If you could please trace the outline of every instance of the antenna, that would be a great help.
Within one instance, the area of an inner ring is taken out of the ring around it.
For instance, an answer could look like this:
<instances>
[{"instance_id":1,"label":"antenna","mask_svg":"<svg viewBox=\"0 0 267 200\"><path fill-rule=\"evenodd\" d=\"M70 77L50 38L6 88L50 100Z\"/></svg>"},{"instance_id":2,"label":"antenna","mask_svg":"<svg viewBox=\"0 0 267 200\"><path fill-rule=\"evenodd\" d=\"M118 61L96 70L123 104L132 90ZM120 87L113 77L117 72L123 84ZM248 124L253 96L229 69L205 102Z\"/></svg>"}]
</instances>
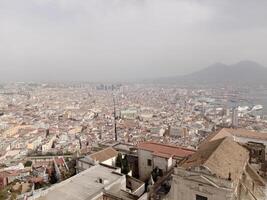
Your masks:
<instances>
[{"instance_id":1,"label":"antenna","mask_svg":"<svg viewBox=\"0 0 267 200\"><path fill-rule=\"evenodd\" d=\"M115 137L115 141L117 141L117 130L116 117L116 105L115 100L115 96L113 93L113 97L114 109L114 127Z\"/></svg>"}]
</instances>

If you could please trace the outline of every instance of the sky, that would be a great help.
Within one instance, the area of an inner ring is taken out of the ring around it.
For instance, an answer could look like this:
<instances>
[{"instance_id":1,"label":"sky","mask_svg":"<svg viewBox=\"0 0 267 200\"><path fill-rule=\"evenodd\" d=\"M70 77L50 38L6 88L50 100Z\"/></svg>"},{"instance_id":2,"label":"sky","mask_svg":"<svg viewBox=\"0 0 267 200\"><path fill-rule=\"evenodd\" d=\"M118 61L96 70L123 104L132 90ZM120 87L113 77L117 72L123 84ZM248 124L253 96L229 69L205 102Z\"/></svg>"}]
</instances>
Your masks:
<instances>
[{"instance_id":1,"label":"sky","mask_svg":"<svg viewBox=\"0 0 267 200\"><path fill-rule=\"evenodd\" d=\"M253 60L267 67L267 0L261 0L254 1L248 0L22 0L0 0L0 81L119 81L136 80L186 74L196 71L217 62L230 64L243 60Z\"/></svg>"}]
</instances>

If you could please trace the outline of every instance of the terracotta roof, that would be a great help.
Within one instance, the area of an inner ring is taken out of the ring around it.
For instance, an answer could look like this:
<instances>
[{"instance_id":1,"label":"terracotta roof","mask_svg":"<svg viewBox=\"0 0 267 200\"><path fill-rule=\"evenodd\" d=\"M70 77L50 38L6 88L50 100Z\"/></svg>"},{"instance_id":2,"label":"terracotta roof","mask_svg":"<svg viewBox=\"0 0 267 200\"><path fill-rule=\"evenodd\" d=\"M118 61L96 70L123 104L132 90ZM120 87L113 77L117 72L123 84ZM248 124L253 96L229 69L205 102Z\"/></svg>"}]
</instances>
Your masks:
<instances>
[{"instance_id":1,"label":"terracotta roof","mask_svg":"<svg viewBox=\"0 0 267 200\"><path fill-rule=\"evenodd\" d=\"M64 159L62 158L57 158L55 159L56 163L56 164L60 165L64 165L65 163L64 164Z\"/></svg>"},{"instance_id":2,"label":"terracotta roof","mask_svg":"<svg viewBox=\"0 0 267 200\"><path fill-rule=\"evenodd\" d=\"M154 152L153 155L164 158L168 158L172 157L172 155L158 152Z\"/></svg>"},{"instance_id":3,"label":"terracotta roof","mask_svg":"<svg viewBox=\"0 0 267 200\"><path fill-rule=\"evenodd\" d=\"M9 177L18 176L19 174L19 172L14 170L9 170L11 171L6 171L7 173L8 178Z\"/></svg>"},{"instance_id":4,"label":"terracotta roof","mask_svg":"<svg viewBox=\"0 0 267 200\"><path fill-rule=\"evenodd\" d=\"M232 136L229 132L228 135L224 135L218 134L220 131L221 130L217 131L216 131L210 134L202 141L198 147L198 148L202 148L200 147L211 141L226 137L230 136L231 138Z\"/></svg>"},{"instance_id":5,"label":"terracotta roof","mask_svg":"<svg viewBox=\"0 0 267 200\"><path fill-rule=\"evenodd\" d=\"M0 177L8 177L10 173L6 172L7 171L3 171L1 172L0 173Z\"/></svg>"},{"instance_id":6,"label":"terracotta roof","mask_svg":"<svg viewBox=\"0 0 267 200\"><path fill-rule=\"evenodd\" d=\"M118 152L114 149L111 147L109 147L107 148L97 152L90 155L88 156L94 160L101 162L103 162L109 159L117 156Z\"/></svg>"},{"instance_id":7,"label":"terracotta roof","mask_svg":"<svg viewBox=\"0 0 267 200\"><path fill-rule=\"evenodd\" d=\"M235 136L239 137L243 137L262 140L267 140L267 133L263 133L249 130L243 129L237 129L225 128L220 131L225 131Z\"/></svg>"},{"instance_id":8,"label":"terracotta roof","mask_svg":"<svg viewBox=\"0 0 267 200\"><path fill-rule=\"evenodd\" d=\"M224 139L219 139L214 141L204 144L206 145L201 146L201 147L197 152L193 154L187 159L186 159L182 165L185 168L189 168L197 166L200 166L204 164L215 150L220 144L223 140Z\"/></svg>"},{"instance_id":9,"label":"terracotta roof","mask_svg":"<svg viewBox=\"0 0 267 200\"><path fill-rule=\"evenodd\" d=\"M152 152L155 154L162 155L166 156L169 155L169 157L175 156L178 157L186 157L194 153L196 151L194 150L182 147L172 145L168 145L159 143L151 142L144 142L138 144L138 149L140 149Z\"/></svg>"},{"instance_id":10,"label":"terracotta roof","mask_svg":"<svg viewBox=\"0 0 267 200\"><path fill-rule=\"evenodd\" d=\"M236 183L240 177L248 161L249 157L249 151L244 148L240 145L231 139L227 137L221 139L215 140L205 144L194 154L184 161L181 166L189 170L195 167L199 167L203 166L207 168L212 174L216 176L224 179L228 179L230 172L232 180Z\"/></svg>"},{"instance_id":11,"label":"terracotta roof","mask_svg":"<svg viewBox=\"0 0 267 200\"><path fill-rule=\"evenodd\" d=\"M220 130L211 134L201 143L199 147L206 144L208 142L218 139L226 137L242 137L254 139L261 140L267 140L267 133L263 133L249 130L239 128L237 129L228 128L224 128Z\"/></svg>"},{"instance_id":12,"label":"terracotta roof","mask_svg":"<svg viewBox=\"0 0 267 200\"><path fill-rule=\"evenodd\" d=\"M31 179L30 177L30 182L35 183L39 183L44 181L43 177L32 177Z\"/></svg>"}]
</instances>

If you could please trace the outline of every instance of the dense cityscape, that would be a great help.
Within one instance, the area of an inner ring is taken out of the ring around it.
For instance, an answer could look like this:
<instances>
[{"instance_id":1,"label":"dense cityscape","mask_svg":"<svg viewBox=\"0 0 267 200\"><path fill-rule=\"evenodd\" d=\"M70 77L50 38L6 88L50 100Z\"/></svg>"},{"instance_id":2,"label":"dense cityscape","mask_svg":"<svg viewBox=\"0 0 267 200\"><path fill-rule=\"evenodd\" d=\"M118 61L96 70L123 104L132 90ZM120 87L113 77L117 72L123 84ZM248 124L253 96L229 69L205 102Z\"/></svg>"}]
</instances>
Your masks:
<instances>
[{"instance_id":1,"label":"dense cityscape","mask_svg":"<svg viewBox=\"0 0 267 200\"><path fill-rule=\"evenodd\" d=\"M0 200L267 200L267 0L262 0L60 0L0 0Z\"/></svg>"},{"instance_id":2,"label":"dense cityscape","mask_svg":"<svg viewBox=\"0 0 267 200\"><path fill-rule=\"evenodd\" d=\"M257 199L265 199L264 190L266 171L265 150L267 142L267 121L263 106L258 104L249 105L242 95L241 89L213 88L213 89L181 87L174 85L138 84L57 83L26 83L3 84L0 89L1 137L0 143L1 161L0 177L1 199L107 199L187 199L186 194L180 192L191 188L185 188L183 181L196 186L196 192L200 191L197 198L201 200L209 197L200 194L213 193L214 199L244 199L248 194ZM204 177L212 182L204 184L200 177ZM244 180L239 176L243 174L247 176ZM200 176L197 180L189 177ZM77 189L71 192L68 187ZM89 181L88 186L82 181ZM87 180L83 180L83 173ZM221 192L211 191L216 189ZM252 180L246 183L246 179Z\"/></svg>"}]
</instances>

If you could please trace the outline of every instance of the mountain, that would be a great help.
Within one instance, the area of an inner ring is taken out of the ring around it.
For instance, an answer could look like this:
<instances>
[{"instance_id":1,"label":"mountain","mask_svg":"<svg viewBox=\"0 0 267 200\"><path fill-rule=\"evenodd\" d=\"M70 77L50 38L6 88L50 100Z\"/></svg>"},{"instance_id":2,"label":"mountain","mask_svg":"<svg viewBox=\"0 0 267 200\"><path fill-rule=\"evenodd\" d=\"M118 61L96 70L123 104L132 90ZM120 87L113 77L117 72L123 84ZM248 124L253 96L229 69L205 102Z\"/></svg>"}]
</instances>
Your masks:
<instances>
[{"instance_id":1,"label":"mountain","mask_svg":"<svg viewBox=\"0 0 267 200\"><path fill-rule=\"evenodd\" d=\"M187 75L181 76L172 77L161 79L163 82L176 83L192 84L217 85L245 85L249 86L266 85L267 87L267 69L261 65L255 62L251 61L242 61L232 65L228 65L221 63L217 63L203 69Z\"/></svg>"}]
</instances>

